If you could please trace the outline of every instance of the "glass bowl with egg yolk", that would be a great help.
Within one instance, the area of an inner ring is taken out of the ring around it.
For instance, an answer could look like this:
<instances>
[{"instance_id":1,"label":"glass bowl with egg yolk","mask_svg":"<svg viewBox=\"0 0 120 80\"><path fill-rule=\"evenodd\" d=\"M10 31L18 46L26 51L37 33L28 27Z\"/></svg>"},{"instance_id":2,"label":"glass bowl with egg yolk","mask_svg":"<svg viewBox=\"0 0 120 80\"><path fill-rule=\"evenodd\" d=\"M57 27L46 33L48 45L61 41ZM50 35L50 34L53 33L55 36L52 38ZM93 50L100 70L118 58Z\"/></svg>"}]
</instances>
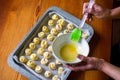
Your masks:
<instances>
[{"instance_id":1,"label":"glass bowl with egg yolk","mask_svg":"<svg viewBox=\"0 0 120 80\"><path fill-rule=\"evenodd\" d=\"M79 54L84 56L88 56L89 52L89 46L88 42L84 39L83 38L78 42L73 42L70 38L70 34L64 34L56 38L53 42L52 46L53 52L53 56L58 60L63 63L68 64L72 64L81 62L81 60L77 58L78 53Z\"/></svg>"}]
</instances>

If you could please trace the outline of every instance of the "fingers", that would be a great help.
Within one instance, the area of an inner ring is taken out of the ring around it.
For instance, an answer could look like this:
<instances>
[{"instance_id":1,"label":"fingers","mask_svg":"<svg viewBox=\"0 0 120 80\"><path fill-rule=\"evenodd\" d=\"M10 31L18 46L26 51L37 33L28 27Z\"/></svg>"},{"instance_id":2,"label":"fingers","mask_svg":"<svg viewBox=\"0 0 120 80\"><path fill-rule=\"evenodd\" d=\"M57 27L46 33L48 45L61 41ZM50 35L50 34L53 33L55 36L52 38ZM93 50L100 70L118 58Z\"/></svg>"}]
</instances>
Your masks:
<instances>
[{"instance_id":1,"label":"fingers","mask_svg":"<svg viewBox=\"0 0 120 80\"><path fill-rule=\"evenodd\" d=\"M87 65L75 66L69 65L64 66L72 70L73 71L82 71L89 70L89 66Z\"/></svg>"},{"instance_id":2,"label":"fingers","mask_svg":"<svg viewBox=\"0 0 120 80\"><path fill-rule=\"evenodd\" d=\"M87 57L84 56L79 54L77 57L82 61L86 62L87 61Z\"/></svg>"},{"instance_id":3,"label":"fingers","mask_svg":"<svg viewBox=\"0 0 120 80\"><path fill-rule=\"evenodd\" d=\"M82 14L88 13L88 17L87 20L92 21L93 20L92 15L93 11L92 8L90 9L87 8L89 4L88 1L86 4L85 2L83 6L83 10Z\"/></svg>"},{"instance_id":4,"label":"fingers","mask_svg":"<svg viewBox=\"0 0 120 80\"><path fill-rule=\"evenodd\" d=\"M83 6L83 13L82 11L83 15L85 13L88 6L88 2L86 3L84 3Z\"/></svg>"}]
</instances>

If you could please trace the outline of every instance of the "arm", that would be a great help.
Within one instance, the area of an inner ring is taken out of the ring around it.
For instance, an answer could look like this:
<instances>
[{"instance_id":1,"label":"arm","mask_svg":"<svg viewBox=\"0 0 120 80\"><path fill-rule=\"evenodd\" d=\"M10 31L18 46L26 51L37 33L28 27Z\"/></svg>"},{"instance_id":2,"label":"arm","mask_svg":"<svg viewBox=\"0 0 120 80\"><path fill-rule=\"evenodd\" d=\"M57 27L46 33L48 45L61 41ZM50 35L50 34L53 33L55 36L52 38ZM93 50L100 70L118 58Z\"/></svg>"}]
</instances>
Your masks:
<instances>
[{"instance_id":1,"label":"arm","mask_svg":"<svg viewBox=\"0 0 120 80\"><path fill-rule=\"evenodd\" d=\"M120 68L117 67L105 61L104 62L102 68L99 70L101 71L108 75L109 76L116 80L120 80Z\"/></svg>"},{"instance_id":2,"label":"arm","mask_svg":"<svg viewBox=\"0 0 120 80\"><path fill-rule=\"evenodd\" d=\"M111 15L110 13L111 18L120 18L120 7L116 7L118 8L111 9Z\"/></svg>"},{"instance_id":3,"label":"arm","mask_svg":"<svg viewBox=\"0 0 120 80\"><path fill-rule=\"evenodd\" d=\"M112 78L116 80L120 80L120 68L116 67L102 59L100 59L93 57L85 57L81 55L79 55L78 58L79 58L83 61L82 62L77 64L71 65L67 65L65 66L69 68L73 71L78 71L93 70L98 70L103 72Z\"/></svg>"}]
</instances>

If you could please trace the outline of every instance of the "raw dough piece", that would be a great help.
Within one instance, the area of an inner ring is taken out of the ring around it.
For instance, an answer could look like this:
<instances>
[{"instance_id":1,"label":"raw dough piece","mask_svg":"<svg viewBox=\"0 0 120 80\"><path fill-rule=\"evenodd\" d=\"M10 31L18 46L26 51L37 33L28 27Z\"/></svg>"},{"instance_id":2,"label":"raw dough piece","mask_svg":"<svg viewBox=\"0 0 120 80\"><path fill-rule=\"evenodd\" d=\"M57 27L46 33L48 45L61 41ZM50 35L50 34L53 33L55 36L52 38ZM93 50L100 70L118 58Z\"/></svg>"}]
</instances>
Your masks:
<instances>
[{"instance_id":1,"label":"raw dough piece","mask_svg":"<svg viewBox=\"0 0 120 80\"><path fill-rule=\"evenodd\" d=\"M37 54L33 53L30 55L30 59L33 60L38 60L39 58Z\"/></svg>"},{"instance_id":2,"label":"raw dough piece","mask_svg":"<svg viewBox=\"0 0 120 80\"><path fill-rule=\"evenodd\" d=\"M49 34L47 37L47 38L49 41L53 41L54 37L52 34Z\"/></svg>"},{"instance_id":3,"label":"raw dough piece","mask_svg":"<svg viewBox=\"0 0 120 80\"><path fill-rule=\"evenodd\" d=\"M50 59L51 57L51 56L50 52L44 52L43 57L44 55L44 58Z\"/></svg>"},{"instance_id":4,"label":"raw dough piece","mask_svg":"<svg viewBox=\"0 0 120 80\"><path fill-rule=\"evenodd\" d=\"M46 65L48 63L48 59L44 58L41 59L41 64Z\"/></svg>"},{"instance_id":5,"label":"raw dough piece","mask_svg":"<svg viewBox=\"0 0 120 80\"><path fill-rule=\"evenodd\" d=\"M57 68L55 63L54 62L50 62L52 63L49 63L48 67L50 68L48 69L55 70Z\"/></svg>"},{"instance_id":6,"label":"raw dough piece","mask_svg":"<svg viewBox=\"0 0 120 80\"><path fill-rule=\"evenodd\" d=\"M41 47L43 48L47 48L48 46L48 44L46 40L42 40L41 43Z\"/></svg>"},{"instance_id":7,"label":"raw dough piece","mask_svg":"<svg viewBox=\"0 0 120 80\"><path fill-rule=\"evenodd\" d=\"M51 20L48 21L48 25L50 26L54 26L55 25L55 21L51 19Z\"/></svg>"},{"instance_id":8,"label":"raw dough piece","mask_svg":"<svg viewBox=\"0 0 120 80\"><path fill-rule=\"evenodd\" d=\"M50 30L52 31L50 33L54 35L57 35L58 33L58 31L54 28Z\"/></svg>"},{"instance_id":9,"label":"raw dough piece","mask_svg":"<svg viewBox=\"0 0 120 80\"><path fill-rule=\"evenodd\" d=\"M39 65L38 64L35 68L35 72L40 73L43 71L43 68Z\"/></svg>"},{"instance_id":10,"label":"raw dough piece","mask_svg":"<svg viewBox=\"0 0 120 80\"><path fill-rule=\"evenodd\" d=\"M38 35L38 37L43 38L45 37L45 33L43 32L39 32Z\"/></svg>"},{"instance_id":11,"label":"raw dough piece","mask_svg":"<svg viewBox=\"0 0 120 80\"><path fill-rule=\"evenodd\" d=\"M58 70L58 74L60 74L60 75L64 72L64 68L63 67L59 67Z\"/></svg>"},{"instance_id":12,"label":"raw dough piece","mask_svg":"<svg viewBox=\"0 0 120 80\"><path fill-rule=\"evenodd\" d=\"M26 57L24 56L20 56L19 61L23 63L26 63L28 61Z\"/></svg>"},{"instance_id":13,"label":"raw dough piece","mask_svg":"<svg viewBox=\"0 0 120 80\"><path fill-rule=\"evenodd\" d=\"M59 15L53 14L52 17L53 20L58 20L59 17L57 16Z\"/></svg>"},{"instance_id":14,"label":"raw dough piece","mask_svg":"<svg viewBox=\"0 0 120 80\"><path fill-rule=\"evenodd\" d=\"M33 41L35 44L39 44L40 43L40 39L37 37L36 36L33 40Z\"/></svg>"},{"instance_id":15,"label":"raw dough piece","mask_svg":"<svg viewBox=\"0 0 120 80\"><path fill-rule=\"evenodd\" d=\"M43 55L44 51L45 51L44 48L40 48L37 50L37 54L39 54Z\"/></svg>"},{"instance_id":16,"label":"raw dough piece","mask_svg":"<svg viewBox=\"0 0 120 80\"><path fill-rule=\"evenodd\" d=\"M46 78L47 76L47 78L51 77L52 73L50 71L46 71L44 74Z\"/></svg>"},{"instance_id":17,"label":"raw dough piece","mask_svg":"<svg viewBox=\"0 0 120 80\"><path fill-rule=\"evenodd\" d=\"M54 75L52 78L52 80L60 80L58 76L59 75Z\"/></svg>"},{"instance_id":18,"label":"raw dough piece","mask_svg":"<svg viewBox=\"0 0 120 80\"><path fill-rule=\"evenodd\" d=\"M26 55L30 55L32 52L33 51L29 48L27 48L26 50L25 48L25 53Z\"/></svg>"},{"instance_id":19,"label":"raw dough piece","mask_svg":"<svg viewBox=\"0 0 120 80\"><path fill-rule=\"evenodd\" d=\"M29 60L27 63L27 66L33 69L35 68L35 64L33 60Z\"/></svg>"},{"instance_id":20,"label":"raw dough piece","mask_svg":"<svg viewBox=\"0 0 120 80\"><path fill-rule=\"evenodd\" d=\"M35 43L31 42L29 45L29 48L33 50L36 48Z\"/></svg>"},{"instance_id":21,"label":"raw dough piece","mask_svg":"<svg viewBox=\"0 0 120 80\"><path fill-rule=\"evenodd\" d=\"M47 26L43 26L42 29L42 31L46 33L50 31L49 30Z\"/></svg>"}]
</instances>

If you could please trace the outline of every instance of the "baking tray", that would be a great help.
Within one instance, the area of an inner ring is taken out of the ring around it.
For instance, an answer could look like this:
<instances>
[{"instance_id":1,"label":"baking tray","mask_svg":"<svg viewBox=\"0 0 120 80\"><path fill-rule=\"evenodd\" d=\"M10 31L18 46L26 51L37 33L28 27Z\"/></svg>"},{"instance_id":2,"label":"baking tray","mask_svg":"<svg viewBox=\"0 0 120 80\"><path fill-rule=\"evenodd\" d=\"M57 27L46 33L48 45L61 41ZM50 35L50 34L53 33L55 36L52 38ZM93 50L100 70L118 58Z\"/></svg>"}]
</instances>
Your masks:
<instances>
[{"instance_id":1,"label":"baking tray","mask_svg":"<svg viewBox=\"0 0 120 80\"><path fill-rule=\"evenodd\" d=\"M48 9L38 21L28 33L26 36L15 49L11 54L8 59L8 64L14 69L19 72L23 75L30 79L31 80L44 80L48 78L45 78L40 75L36 75L36 74L33 70L28 67L24 65L19 62L18 57L21 53L21 52L26 46L37 34L41 29L41 27L45 24L46 20L48 20L50 15L54 14L54 13L58 15L62 18L66 20L68 22L72 23L77 27L80 23L82 21L72 15L61 9L57 7L52 7ZM83 32L84 30L88 30L90 34L89 35L86 39L88 42L90 41L94 33L94 31L92 27L86 23L85 24L83 28L82 27ZM60 80L66 80L69 75L71 72L71 70L67 68L66 67L64 73L60 76Z\"/></svg>"}]
</instances>

